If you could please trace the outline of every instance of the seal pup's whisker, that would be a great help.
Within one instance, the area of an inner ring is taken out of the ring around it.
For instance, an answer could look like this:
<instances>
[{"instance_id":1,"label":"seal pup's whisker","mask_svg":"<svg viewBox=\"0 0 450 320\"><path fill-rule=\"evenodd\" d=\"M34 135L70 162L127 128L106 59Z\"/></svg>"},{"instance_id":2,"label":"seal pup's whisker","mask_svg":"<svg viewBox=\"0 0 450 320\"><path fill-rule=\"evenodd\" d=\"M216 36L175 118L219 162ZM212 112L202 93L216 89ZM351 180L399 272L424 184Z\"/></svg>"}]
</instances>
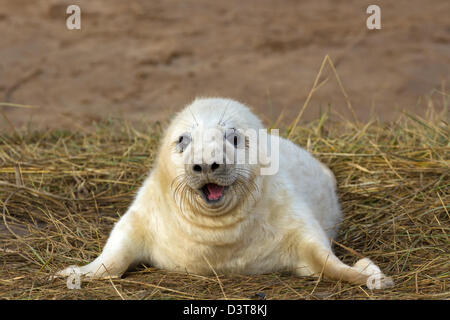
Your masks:
<instances>
[{"instance_id":1,"label":"seal pup's whisker","mask_svg":"<svg viewBox=\"0 0 450 320\"><path fill-rule=\"evenodd\" d=\"M227 118L226 118L222 121L224 124L228 122L233 119L233 117L237 116L239 114L239 110L234 110L236 111L233 111L229 113Z\"/></svg>"},{"instance_id":2,"label":"seal pup's whisker","mask_svg":"<svg viewBox=\"0 0 450 320\"><path fill-rule=\"evenodd\" d=\"M225 125L225 122L222 122L222 120L227 110L228 106L229 105L227 105L224 110L217 124L223 126Z\"/></svg>"},{"instance_id":3,"label":"seal pup's whisker","mask_svg":"<svg viewBox=\"0 0 450 320\"><path fill-rule=\"evenodd\" d=\"M194 119L194 123L190 120L185 119L181 119L180 122L182 124L184 124L191 129L191 128L195 128L196 125L199 125L195 122L195 118L192 119Z\"/></svg>"},{"instance_id":4,"label":"seal pup's whisker","mask_svg":"<svg viewBox=\"0 0 450 320\"><path fill-rule=\"evenodd\" d=\"M197 126L199 125L195 116L190 107L190 105L188 108Z\"/></svg>"},{"instance_id":5,"label":"seal pup's whisker","mask_svg":"<svg viewBox=\"0 0 450 320\"><path fill-rule=\"evenodd\" d=\"M225 105L224 111L221 116L218 122L218 125L225 126L227 121L222 121L225 114L228 109L228 108L232 103L232 101L228 101L230 102Z\"/></svg>"}]
</instances>

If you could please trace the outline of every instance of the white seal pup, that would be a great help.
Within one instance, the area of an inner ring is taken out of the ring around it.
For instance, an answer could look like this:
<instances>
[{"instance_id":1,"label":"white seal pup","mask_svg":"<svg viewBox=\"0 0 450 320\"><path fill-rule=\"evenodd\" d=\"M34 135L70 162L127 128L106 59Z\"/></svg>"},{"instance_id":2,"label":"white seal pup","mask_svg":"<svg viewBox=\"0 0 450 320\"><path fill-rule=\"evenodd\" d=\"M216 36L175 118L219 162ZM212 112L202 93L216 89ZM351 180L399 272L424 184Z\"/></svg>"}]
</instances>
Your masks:
<instances>
[{"instance_id":1,"label":"white seal pup","mask_svg":"<svg viewBox=\"0 0 450 320\"><path fill-rule=\"evenodd\" d=\"M371 260L363 258L353 266L349 266L340 261L333 252L331 243L342 217L336 193L336 182L332 172L305 150L285 139L278 138L278 150L272 147L271 156L279 156L276 173L262 174L263 165L259 159L252 164L248 159L250 149L248 132L264 129L260 120L244 104L228 99L214 98L197 99L176 115L163 137L154 167L128 210L115 225L100 256L89 264L81 267L72 266L58 272L56 276L68 276L75 272L96 278L120 276L129 268L139 263L147 263L159 268L199 274L224 273L259 274L283 270L289 270L300 276L312 275L347 281L356 284L365 284L373 290L393 285L391 278L385 276ZM243 151L247 160L243 163L236 161L237 151Z\"/></svg>"}]
</instances>

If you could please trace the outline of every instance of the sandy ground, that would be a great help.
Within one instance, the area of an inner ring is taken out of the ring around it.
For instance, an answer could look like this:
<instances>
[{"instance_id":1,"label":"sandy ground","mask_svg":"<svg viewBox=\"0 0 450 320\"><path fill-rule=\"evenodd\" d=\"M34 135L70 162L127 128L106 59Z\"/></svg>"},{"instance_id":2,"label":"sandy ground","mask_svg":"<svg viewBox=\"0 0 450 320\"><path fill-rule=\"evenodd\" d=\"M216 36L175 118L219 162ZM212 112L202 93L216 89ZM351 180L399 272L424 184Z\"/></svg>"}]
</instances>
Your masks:
<instances>
[{"instance_id":1,"label":"sandy ground","mask_svg":"<svg viewBox=\"0 0 450 320\"><path fill-rule=\"evenodd\" d=\"M240 1L236 0L218 1L205 0L123 1L116 0L64 1L0 0L0 101L38 106L33 110L0 106L0 128L20 127L32 121L32 127L72 128L89 127L92 121L114 116L123 116L132 121L143 119L153 120L164 119L197 96L219 95L235 98L251 105L269 123L274 122L284 109L284 122L291 122L305 101L324 56L328 53L333 60L359 119L366 120L373 114L385 120L392 119L401 108L422 114L430 100L439 108L444 103L439 90L448 90L450 73L450 4L449 0L367 1L363 0L279 1L258 0ZM345 100L330 70L326 69L329 80L314 94L303 120L313 119L328 106L341 115L350 117ZM67 30L65 8L70 4L79 4L82 11L81 30ZM380 4L382 16L382 30L366 29L366 9L369 4Z\"/></svg>"}]
</instances>

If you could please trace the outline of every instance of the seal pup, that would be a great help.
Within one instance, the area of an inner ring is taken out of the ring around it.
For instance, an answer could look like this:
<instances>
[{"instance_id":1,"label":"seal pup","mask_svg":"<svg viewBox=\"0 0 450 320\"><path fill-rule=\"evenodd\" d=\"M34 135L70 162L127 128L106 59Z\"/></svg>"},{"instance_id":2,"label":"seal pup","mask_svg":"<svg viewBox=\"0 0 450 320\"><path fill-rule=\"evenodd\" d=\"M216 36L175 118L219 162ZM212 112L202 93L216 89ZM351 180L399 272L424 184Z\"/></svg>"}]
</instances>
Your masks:
<instances>
[{"instance_id":1,"label":"seal pup","mask_svg":"<svg viewBox=\"0 0 450 320\"><path fill-rule=\"evenodd\" d=\"M241 151L247 157L250 151L248 131L264 130L262 123L246 106L234 100L218 98L201 98L194 101L175 116L161 141L155 165L128 210L115 225L102 252L93 262L81 267L71 266L58 272L56 276L68 276L75 272L85 276L96 278L120 276L128 269L139 263L148 263L158 268L197 274L228 273L259 274L283 270L289 270L300 276L321 275L331 279L342 280L376 289L392 286L393 282L368 258L361 259L352 266L344 264L333 253L331 243L342 217L336 192L336 183L333 173L304 149L285 139L278 138L278 150L260 147L266 157L270 151L278 156L279 166L274 174L260 174L266 165L259 159L253 163L235 161L237 152Z\"/></svg>"}]
</instances>

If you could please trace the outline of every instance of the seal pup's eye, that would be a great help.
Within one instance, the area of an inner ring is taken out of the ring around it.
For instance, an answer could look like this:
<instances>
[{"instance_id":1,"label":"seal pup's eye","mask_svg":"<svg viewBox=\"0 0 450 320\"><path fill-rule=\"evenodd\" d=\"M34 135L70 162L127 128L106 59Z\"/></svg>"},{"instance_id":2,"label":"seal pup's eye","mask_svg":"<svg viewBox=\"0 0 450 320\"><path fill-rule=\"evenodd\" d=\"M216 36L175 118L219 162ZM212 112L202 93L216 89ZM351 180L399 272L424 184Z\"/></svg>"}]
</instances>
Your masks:
<instances>
[{"instance_id":1,"label":"seal pup's eye","mask_svg":"<svg viewBox=\"0 0 450 320\"><path fill-rule=\"evenodd\" d=\"M242 142L244 139L242 138L237 130L233 128L229 129L227 129L225 133L225 138L236 148L240 147L242 146Z\"/></svg>"},{"instance_id":2,"label":"seal pup's eye","mask_svg":"<svg viewBox=\"0 0 450 320\"><path fill-rule=\"evenodd\" d=\"M191 141L191 137L189 133L183 133L178 139L176 144L176 148L178 152L183 152L190 143Z\"/></svg>"}]
</instances>

